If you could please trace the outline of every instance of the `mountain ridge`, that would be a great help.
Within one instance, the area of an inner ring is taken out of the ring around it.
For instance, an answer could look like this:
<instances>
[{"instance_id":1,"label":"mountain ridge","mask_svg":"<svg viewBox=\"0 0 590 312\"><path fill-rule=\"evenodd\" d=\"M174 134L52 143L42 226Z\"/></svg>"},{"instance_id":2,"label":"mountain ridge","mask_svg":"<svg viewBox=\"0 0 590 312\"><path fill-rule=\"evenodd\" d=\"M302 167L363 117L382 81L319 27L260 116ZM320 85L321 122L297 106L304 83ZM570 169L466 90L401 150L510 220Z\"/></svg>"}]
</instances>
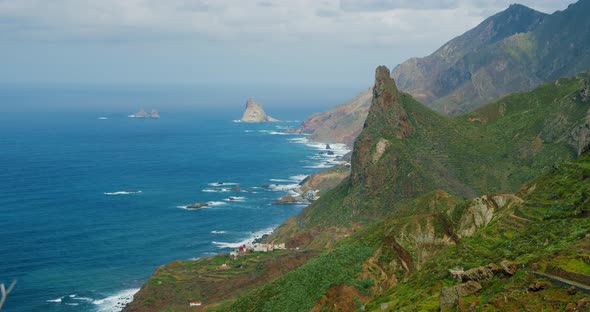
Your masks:
<instances>
[{"instance_id":1,"label":"mountain ridge","mask_svg":"<svg viewBox=\"0 0 590 312\"><path fill-rule=\"evenodd\" d=\"M456 115L473 110L494 99L509 93L531 89L544 82L551 81L563 76L570 76L590 68L590 57L586 56L590 50L590 24L581 16L590 9L590 1L581 0L562 11L558 11L550 15L533 10L522 5L512 5L506 10L488 18L474 28L448 42L429 56L421 58L413 58L396 66L392 74L401 89L411 94L428 106L440 112L451 115Z\"/></svg>"}]
</instances>

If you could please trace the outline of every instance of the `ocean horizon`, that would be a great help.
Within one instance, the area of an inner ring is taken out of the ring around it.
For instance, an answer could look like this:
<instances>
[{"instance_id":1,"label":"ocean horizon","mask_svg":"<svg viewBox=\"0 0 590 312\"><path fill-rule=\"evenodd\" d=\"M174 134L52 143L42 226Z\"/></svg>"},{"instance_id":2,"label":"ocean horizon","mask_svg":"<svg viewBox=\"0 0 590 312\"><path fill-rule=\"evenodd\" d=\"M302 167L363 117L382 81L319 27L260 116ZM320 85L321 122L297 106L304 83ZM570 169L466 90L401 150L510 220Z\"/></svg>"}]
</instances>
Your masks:
<instances>
[{"instance_id":1,"label":"ocean horizon","mask_svg":"<svg viewBox=\"0 0 590 312\"><path fill-rule=\"evenodd\" d=\"M119 311L157 267L177 259L188 260L224 252L271 231L289 217L298 213L305 205L272 205L273 201L286 194L308 175L335 164L335 157L319 152L325 148L325 144L310 142L304 135L286 134L284 129L296 127L312 110L302 110L297 114L268 111L286 122L255 124L235 122L242 115L243 103L237 103L234 111L183 111L155 104L161 115L160 119L127 118L136 111L121 108L101 111L89 109L43 113L6 112L0 118L0 162L4 165L0 175L0 234L3 239L0 249L3 259L0 268L0 282L18 281L2 311ZM3 105L57 100L70 98L66 92L47 97L15 96L2 91L0 95ZM206 202L209 206L197 210L185 209L188 204ZM343 145L332 145L340 156L347 151ZM101 94L88 93L94 103ZM240 191L231 189L240 184Z\"/></svg>"}]
</instances>

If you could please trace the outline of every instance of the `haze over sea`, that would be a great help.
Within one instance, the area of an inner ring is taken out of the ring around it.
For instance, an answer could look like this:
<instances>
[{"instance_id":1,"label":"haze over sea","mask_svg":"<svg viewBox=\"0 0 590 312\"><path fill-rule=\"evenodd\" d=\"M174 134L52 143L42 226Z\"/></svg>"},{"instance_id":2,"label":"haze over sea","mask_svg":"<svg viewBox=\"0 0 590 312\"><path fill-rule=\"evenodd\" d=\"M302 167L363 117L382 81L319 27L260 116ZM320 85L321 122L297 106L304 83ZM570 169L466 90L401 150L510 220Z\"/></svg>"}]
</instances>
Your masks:
<instances>
[{"instance_id":1,"label":"haze over sea","mask_svg":"<svg viewBox=\"0 0 590 312\"><path fill-rule=\"evenodd\" d=\"M323 110L352 96L356 90L334 93L325 88L307 96L284 90L262 96L274 106L261 101L270 115L289 122L258 124L238 123L246 98L256 92L230 92L221 88L184 89L124 88L93 88L57 86L5 86L0 88L0 256L0 281L19 280L2 311L113 311L146 281L156 267L176 259L190 259L228 251L234 246L267 232L302 209L302 205L275 205L271 204L309 174L327 165L331 159L318 155L321 144L311 144L304 136L279 133L287 127L296 127L310 113ZM162 119L156 120L126 117L142 107L146 109L158 108ZM182 207L195 202L209 202L210 206L197 210L187 210ZM241 185L242 192L228 190L235 184Z\"/></svg>"}]
</instances>

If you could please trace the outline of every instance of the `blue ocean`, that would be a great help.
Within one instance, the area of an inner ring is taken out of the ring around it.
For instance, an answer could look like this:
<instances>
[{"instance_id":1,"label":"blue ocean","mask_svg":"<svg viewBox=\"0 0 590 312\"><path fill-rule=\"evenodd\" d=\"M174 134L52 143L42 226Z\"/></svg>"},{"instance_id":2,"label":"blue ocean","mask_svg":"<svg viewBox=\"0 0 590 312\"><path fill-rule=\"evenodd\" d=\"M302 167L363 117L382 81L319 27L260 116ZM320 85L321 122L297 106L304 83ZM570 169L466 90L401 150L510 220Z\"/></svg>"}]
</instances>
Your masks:
<instances>
[{"instance_id":1,"label":"blue ocean","mask_svg":"<svg viewBox=\"0 0 590 312\"><path fill-rule=\"evenodd\" d=\"M282 111L276 107L275 117L288 121L278 123L250 124L235 122L240 118L245 97L230 109L204 109L217 100L212 93L195 101L203 108L187 109L189 101L180 106L166 106L163 99L159 98L160 119L128 118L140 105L117 106L111 103L128 100L97 91L87 92L64 90L41 92L42 96L31 96L30 89L0 89L0 103L5 109L0 118L0 280L7 285L13 280L18 280L2 311L119 311L157 267L176 259L192 259L228 251L242 243L269 232L283 221L301 210L303 205L275 205L271 203L292 190L305 176L333 163L334 159L319 153L323 144L309 142L305 136L284 133L284 129L297 127L308 114L334 104L335 99L318 99L324 106L308 106ZM207 207L196 210L186 209L187 204L207 202ZM126 94L142 94L142 90L130 90ZM169 95L168 101L182 102ZM60 110L52 112L52 103ZM46 108L35 112L35 106ZM85 109L74 109L77 104Z\"/></svg>"}]
</instances>

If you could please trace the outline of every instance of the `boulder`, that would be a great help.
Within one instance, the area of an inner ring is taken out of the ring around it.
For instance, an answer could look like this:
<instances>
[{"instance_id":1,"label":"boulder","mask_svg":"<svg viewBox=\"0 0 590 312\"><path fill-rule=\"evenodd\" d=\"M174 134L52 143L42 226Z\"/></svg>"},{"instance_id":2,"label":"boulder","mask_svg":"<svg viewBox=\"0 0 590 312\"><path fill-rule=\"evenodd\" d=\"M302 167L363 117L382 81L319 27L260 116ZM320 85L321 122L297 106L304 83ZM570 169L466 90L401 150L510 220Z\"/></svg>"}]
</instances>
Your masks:
<instances>
[{"instance_id":1,"label":"boulder","mask_svg":"<svg viewBox=\"0 0 590 312\"><path fill-rule=\"evenodd\" d=\"M570 295L576 295L577 292L577 288L574 286L572 286L568 288L567 293Z\"/></svg>"},{"instance_id":2,"label":"boulder","mask_svg":"<svg viewBox=\"0 0 590 312\"><path fill-rule=\"evenodd\" d=\"M518 265L515 263L511 261L507 260L503 260L500 264L505 274L509 275L510 276L514 275L517 271L518 269Z\"/></svg>"},{"instance_id":3,"label":"boulder","mask_svg":"<svg viewBox=\"0 0 590 312\"><path fill-rule=\"evenodd\" d=\"M474 294L480 291L482 288L481 284L475 281L468 281L468 282L454 286L450 287L444 287L441 289L441 293L439 301L440 309L445 310L456 306L459 302L460 297L462 297Z\"/></svg>"},{"instance_id":4,"label":"boulder","mask_svg":"<svg viewBox=\"0 0 590 312\"><path fill-rule=\"evenodd\" d=\"M463 281L479 281L488 279L492 278L499 268L495 264L491 264L486 266L482 266L470 269L464 272L464 273L461 277Z\"/></svg>"},{"instance_id":5,"label":"boulder","mask_svg":"<svg viewBox=\"0 0 590 312\"><path fill-rule=\"evenodd\" d=\"M529 291L535 292L546 289L549 285L548 283L544 282L534 282L529 285L528 288Z\"/></svg>"}]
</instances>

